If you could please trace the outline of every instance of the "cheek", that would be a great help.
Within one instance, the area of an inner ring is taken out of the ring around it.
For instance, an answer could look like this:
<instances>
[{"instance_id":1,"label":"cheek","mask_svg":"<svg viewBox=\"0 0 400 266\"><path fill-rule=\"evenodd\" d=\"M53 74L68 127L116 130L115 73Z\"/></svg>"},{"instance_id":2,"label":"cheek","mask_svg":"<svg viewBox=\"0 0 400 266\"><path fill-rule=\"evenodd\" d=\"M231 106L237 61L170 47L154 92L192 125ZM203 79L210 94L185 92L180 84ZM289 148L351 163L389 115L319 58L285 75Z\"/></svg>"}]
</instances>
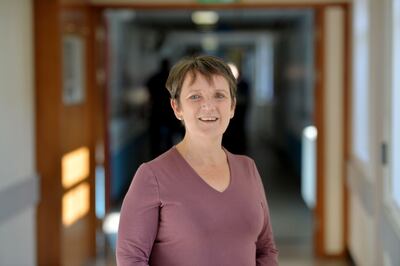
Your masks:
<instances>
[{"instance_id":1,"label":"cheek","mask_svg":"<svg viewBox=\"0 0 400 266\"><path fill-rule=\"evenodd\" d=\"M192 116L197 114L198 110L195 105L191 105L185 104L187 105L181 105L180 112L184 117L192 117Z\"/></svg>"}]
</instances>

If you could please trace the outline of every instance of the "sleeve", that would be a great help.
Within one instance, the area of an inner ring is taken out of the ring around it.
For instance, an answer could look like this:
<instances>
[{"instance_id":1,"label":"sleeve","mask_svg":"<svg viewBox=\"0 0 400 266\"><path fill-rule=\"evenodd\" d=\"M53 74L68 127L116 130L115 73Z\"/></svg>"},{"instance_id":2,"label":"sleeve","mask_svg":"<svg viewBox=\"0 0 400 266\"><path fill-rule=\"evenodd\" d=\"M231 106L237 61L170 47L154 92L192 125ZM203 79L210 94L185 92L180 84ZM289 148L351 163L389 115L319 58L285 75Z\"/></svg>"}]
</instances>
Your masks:
<instances>
[{"instance_id":1,"label":"sleeve","mask_svg":"<svg viewBox=\"0 0 400 266\"><path fill-rule=\"evenodd\" d=\"M258 191L260 195L262 202L261 204L264 211L264 221L263 228L257 240L256 245L256 266L278 266L278 251L275 244L271 225L268 205L262 181L254 161L252 162L253 166L254 175L257 180Z\"/></svg>"},{"instance_id":2,"label":"sleeve","mask_svg":"<svg viewBox=\"0 0 400 266\"><path fill-rule=\"evenodd\" d=\"M157 234L160 202L158 186L155 176L148 165L142 164L137 171L135 175L128 191L123 201L121 209L119 226L117 239L116 256L118 266L125 266L129 265L138 266L148 266L152 247Z\"/></svg>"}]
</instances>

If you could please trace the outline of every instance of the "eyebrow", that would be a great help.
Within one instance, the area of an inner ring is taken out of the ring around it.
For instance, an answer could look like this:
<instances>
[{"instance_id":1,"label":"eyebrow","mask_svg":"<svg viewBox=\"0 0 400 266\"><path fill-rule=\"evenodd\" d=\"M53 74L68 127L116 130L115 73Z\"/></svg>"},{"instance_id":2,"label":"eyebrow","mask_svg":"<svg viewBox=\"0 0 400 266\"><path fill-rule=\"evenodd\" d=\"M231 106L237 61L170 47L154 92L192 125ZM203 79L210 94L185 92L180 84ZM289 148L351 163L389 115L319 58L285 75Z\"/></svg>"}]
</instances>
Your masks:
<instances>
[{"instance_id":1,"label":"eyebrow","mask_svg":"<svg viewBox=\"0 0 400 266\"><path fill-rule=\"evenodd\" d=\"M198 89L197 89L191 89L187 92L190 93L197 93L202 91Z\"/></svg>"},{"instance_id":2,"label":"eyebrow","mask_svg":"<svg viewBox=\"0 0 400 266\"><path fill-rule=\"evenodd\" d=\"M198 93L202 91L203 90L196 89L192 89L188 91L188 94L193 93ZM221 93L221 92L224 93L229 93L229 90L220 89L216 89L216 92Z\"/></svg>"}]
</instances>

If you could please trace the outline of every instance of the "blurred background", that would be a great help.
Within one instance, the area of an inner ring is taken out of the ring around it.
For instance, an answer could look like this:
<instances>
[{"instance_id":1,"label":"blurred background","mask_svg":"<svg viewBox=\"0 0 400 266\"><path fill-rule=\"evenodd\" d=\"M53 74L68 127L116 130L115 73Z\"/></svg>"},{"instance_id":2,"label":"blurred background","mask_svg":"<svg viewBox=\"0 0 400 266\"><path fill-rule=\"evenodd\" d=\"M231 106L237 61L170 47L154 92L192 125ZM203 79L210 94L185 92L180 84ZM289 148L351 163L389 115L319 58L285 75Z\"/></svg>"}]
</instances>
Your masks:
<instances>
[{"instance_id":1,"label":"blurred background","mask_svg":"<svg viewBox=\"0 0 400 266\"><path fill-rule=\"evenodd\" d=\"M182 0L178 1L102 0L0 0L0 265L115 265L115 247L121 203L139 165L156 157L180 141L185 131L172 114L165 83L170 67L182 57L207 54L223 58L237 75L238 91L236 112L224 136L223 144L230 152L249 155L255 160L263 180L269 204L275 240L280 253L280 265L374 265L400 266L400 118L400 78L395 75L400 67L400 1L344 0L240 0Z\"/></svg>"}]
</instances>

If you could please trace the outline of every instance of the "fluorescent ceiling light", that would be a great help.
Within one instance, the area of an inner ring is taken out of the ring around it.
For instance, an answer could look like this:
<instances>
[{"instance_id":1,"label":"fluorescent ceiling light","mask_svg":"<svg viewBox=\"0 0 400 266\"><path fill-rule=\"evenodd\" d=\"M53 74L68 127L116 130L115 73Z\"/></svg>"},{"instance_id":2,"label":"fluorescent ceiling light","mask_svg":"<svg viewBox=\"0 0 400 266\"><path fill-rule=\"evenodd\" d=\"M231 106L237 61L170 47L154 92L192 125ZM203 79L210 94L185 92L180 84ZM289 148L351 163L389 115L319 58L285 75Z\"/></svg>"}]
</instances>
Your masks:
<instances>
[{"instance_id":1,"label":"fluorescent ceiling light","mask_svg":"<svg viewBox=\"0 0 400 266\"><path fill-rule=\"evenodd\" d=\"M303 129L303 133L305 137L311 140L315 140L317 137L317 130L315 126L309 126Z\"/></svg>"},{"instance_id":2,"label":"fluorescent ceiling light","mask_svg":"<svg viewBox=\"0 0 400 266\"><path fill-rule=\"evenodd\" d=\"M194 11L191 16L192 20L195 24L202 25L212 25L217 23L219 19L219 14L213 11Z\"/></svg>"},{"instance_id":3,"label":"fluorescent ceiling light","mask_svg":"<svg viewBox=\"0 0 400 266\"><path fill-rule=\"evenodd\" d=\"M118 231L120 217L120 213L118 212L114 212L107 215L103 223L103 232L105 232L107 234L116 234Z\"/></svg>"}]
</instances>

